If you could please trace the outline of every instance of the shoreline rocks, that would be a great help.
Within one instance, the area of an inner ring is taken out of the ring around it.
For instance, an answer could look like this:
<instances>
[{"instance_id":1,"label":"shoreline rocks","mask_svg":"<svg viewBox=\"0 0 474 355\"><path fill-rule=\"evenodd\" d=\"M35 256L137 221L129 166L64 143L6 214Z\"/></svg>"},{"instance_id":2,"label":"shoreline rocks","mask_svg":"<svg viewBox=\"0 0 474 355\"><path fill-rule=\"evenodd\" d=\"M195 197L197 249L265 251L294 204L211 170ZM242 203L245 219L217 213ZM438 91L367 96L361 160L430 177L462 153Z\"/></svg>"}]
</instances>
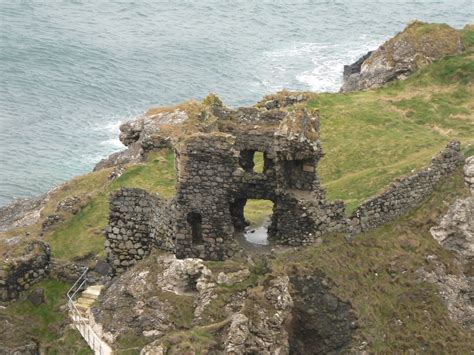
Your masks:
<instances>
[{"instance_id":1,"label":"shoreline rocks","mask_svg":"<svg viewBox=\"0 0 474 355\"><path fill-rule=\"evenodd\" d=\"M401 32L384 43L377 49L368 53L352 64L344 66L343 84L340 91L347 92L376 88L394 80L402 80L422 67L436 60L449 55L459 54L463 51L460 33L446 24L429 24L418 21L414 21Z\"/></svg>"}]
</instances>

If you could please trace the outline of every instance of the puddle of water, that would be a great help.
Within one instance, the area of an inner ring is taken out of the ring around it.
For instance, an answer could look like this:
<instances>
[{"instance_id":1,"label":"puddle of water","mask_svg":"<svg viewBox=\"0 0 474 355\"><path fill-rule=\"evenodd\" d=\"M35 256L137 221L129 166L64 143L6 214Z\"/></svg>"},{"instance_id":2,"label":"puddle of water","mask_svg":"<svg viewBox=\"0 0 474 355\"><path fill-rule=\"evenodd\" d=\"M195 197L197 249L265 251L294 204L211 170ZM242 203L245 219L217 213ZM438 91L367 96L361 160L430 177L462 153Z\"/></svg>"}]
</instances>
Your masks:
<instances>
[{"instance_id":1,"label":"puddle of water","mask_svg":"<svg viewBox=\"0 0 474 355\"><path fill-rule=\"evenodd\" d=\"M268 238L268 227L272 221L268 217L261 226L255 227L246 227L244 231L236 234L236 238L239 242L242 247L249 252L255 253L267 252L271 250L271 247Z\"/></svg>"},{"instance_id":2,"label":"puddle of water","mask_svg":"<svg viewBox=\"0 0 474 355\"><path fill-rule=\"evenodd\" d=\"M263 245L269 245L268 238L268 233L267 226L264 225L259 227L255 228L246 227L244 233L244 238L245 238L247 242L254 244Z\"/></svg>"}]
</instances>

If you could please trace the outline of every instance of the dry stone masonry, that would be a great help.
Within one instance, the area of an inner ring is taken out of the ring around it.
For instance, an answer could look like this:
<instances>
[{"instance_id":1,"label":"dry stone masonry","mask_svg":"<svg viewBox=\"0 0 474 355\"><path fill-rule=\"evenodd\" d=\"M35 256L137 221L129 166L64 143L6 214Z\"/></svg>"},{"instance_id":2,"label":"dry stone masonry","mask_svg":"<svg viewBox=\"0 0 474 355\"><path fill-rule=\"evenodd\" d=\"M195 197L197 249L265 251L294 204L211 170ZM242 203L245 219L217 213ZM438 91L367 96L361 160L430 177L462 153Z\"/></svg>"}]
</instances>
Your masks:
<instances>
[{"instance_id":1,"label":"dry stone masonry","mask_svg":"<svg viewBox=\"0 0 474 355\"><path fill-rule=\"evenodd\" d=\"M4 262L0 266L0 301L5 302L18 298L20 292L29 289L29 287L39 281L49 273L50 269L50 250L48 245L40 241L34 240L18 248L19 250L15 254L5 256ZM16 240L11 240L12 244Z\"/></svg>"},{"instance_id":2,"label":"dry stone masonry","mask_svg":"<svg viewBox=\"0 0 474 355\"><path fill-rule=\"evenodd\" d=\"M355 232L362 232L382 225L396 218L414 207L430 194L435 186L442 178L447 176L464 164L464 159L460 149L460 143L457 141L451 141L437 156L433 157L431 164L424 169L414 174L395 181L383 192L360 205L356 210L351 217L352 226Z\"/></svg>"},{"instance_id":3,"label":"dry stone masonry","mask_svg":"<svg viewBox=\"0 0 474 355\"><path fill-rule=\"evenodd\" d=\"M171 206L157 196L140 189L130 189L122 188L114 193L110 199L110 208L109 223L105 231L107 238L105 245L108 261L112 265L116 271L122 271L129 266L134 264L139 260L148 255L153 247L170 251L174 250L173 234L171 218Z\"/></svg>"}]
</instances>

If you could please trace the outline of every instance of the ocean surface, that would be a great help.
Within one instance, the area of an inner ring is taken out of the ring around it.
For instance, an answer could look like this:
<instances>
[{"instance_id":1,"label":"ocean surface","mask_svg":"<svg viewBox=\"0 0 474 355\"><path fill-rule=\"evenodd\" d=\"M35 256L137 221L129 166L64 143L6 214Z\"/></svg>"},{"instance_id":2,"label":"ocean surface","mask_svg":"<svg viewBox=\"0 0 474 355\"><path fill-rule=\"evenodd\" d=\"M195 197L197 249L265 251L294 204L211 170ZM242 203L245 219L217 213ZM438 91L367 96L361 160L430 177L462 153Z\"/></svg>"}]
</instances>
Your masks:
<instances>
[{"instance_id":1,"label":"ocean surface","mask_svg":"<svg viewBox=\"0 0 474 355\"><path fill-rule=\"evenodd\" d=\"M118 140L118 128L121 123L143 112L151 106L173 104L192 98L202 99L209 92L215 92L230 106L251 105L264 95L284 88L320 91L337 91L341 84L343 65L350 63L402 29L412 19L434 22L445 22L457 28L474 21L474 4L472 0L428 1L417 0L395 1L200 1L141 2L77 1L64 2L54 1L31 2L15 1L0 1L0 206L15 198L36 195L69 178L90 171L96 162L111 153L124 148Z\"/></svg>"}]
</instances>

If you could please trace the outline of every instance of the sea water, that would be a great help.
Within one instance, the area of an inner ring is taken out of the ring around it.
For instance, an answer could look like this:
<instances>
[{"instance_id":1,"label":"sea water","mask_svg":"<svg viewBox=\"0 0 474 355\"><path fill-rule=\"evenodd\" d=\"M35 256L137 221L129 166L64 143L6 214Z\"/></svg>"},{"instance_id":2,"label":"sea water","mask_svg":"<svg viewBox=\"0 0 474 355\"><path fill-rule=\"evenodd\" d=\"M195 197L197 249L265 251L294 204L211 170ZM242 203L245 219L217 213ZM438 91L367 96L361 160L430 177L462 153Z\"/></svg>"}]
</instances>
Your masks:
<instances>
[{"instance_id":1,"label":"sea water","mask_svg":"<svg viewBox=\"0 0 474 355\"><path fill-rule=\"evenodd\" d=\"M473 0L418 1L218 1L200 0L159 2L49 1L36 2L0 1L0 205L8 203L12 198L36 195L73 176L88 172L98 160L123 147L118 140L118 128L121 123L141 113L151 106L174 104L192 98L201 99L209 92L216 92L228 106L251 105L264 95L284 88L298 90L337 91L341 84L343 65L350 63L402 29L412 19L434 22L445 22L457 28L474 21Z\"/></svg>"}]
</instances>

